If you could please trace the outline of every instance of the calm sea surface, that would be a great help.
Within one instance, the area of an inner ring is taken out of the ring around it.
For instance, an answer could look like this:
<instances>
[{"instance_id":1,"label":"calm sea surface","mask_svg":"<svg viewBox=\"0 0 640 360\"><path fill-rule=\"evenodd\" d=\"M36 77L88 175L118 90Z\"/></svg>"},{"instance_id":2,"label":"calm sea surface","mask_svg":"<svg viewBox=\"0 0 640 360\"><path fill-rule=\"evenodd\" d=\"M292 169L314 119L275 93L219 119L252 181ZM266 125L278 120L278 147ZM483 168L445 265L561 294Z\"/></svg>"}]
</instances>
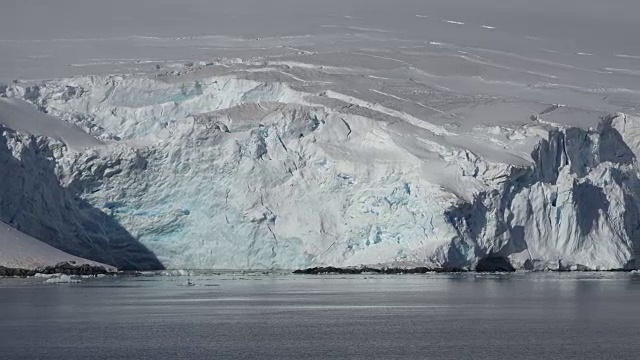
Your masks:
<instances>
[{"instance_id":1,"label":"calm sea surface","mask_svg":"<svg viewBox=\"0 0 640 360\"><path fill-rule=\"evenodd\" d=\"M152 276L94 279L78 284L44 284L42 279L0 279L0 359L317 359L340 358L363 359L640 359L640 274L565 274L465 275L308 276L224 273L191 276L194 286L184 286L187 277Z\"/></svg>"}]
</instances>

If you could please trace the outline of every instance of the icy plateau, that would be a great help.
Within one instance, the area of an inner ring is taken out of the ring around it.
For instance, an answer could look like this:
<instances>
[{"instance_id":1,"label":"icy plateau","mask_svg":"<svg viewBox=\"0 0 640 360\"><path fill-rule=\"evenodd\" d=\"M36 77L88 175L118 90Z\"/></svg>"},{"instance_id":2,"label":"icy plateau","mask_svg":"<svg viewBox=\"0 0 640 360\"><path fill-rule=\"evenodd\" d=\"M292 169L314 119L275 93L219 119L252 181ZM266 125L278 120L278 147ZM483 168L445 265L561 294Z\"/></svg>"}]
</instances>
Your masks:
<instances>
[{"instance_id":1,"label":"icy plateau","mask_svg":"<svg viewBox=\"0 0 640 360\"><path fill-rule=\"evenodd\" d=\"M6 224L1 244L38 240L68 254L127 269L292 269L323 265L340 266L376 265L474 268L480 259L503 256L519 269L635 269L640 255L640 137L638 57L606 41L593 48L572 48L553 37L553 22L534 37L519 29L503 30L512 23L478 22L482 15L460 19L416 10L407 15L388 11L392 16L405 16L403 21L366 18L383 12L354 15L316 14L291 34L273 30L273 36L171 35L30 39L0 39L0 72L17 76L0 82L0 221ZM2 245L0 259L7 263L15 252ZM627 18L619 17L612 25L623 27Z\"/></svg>"}]
</instances>

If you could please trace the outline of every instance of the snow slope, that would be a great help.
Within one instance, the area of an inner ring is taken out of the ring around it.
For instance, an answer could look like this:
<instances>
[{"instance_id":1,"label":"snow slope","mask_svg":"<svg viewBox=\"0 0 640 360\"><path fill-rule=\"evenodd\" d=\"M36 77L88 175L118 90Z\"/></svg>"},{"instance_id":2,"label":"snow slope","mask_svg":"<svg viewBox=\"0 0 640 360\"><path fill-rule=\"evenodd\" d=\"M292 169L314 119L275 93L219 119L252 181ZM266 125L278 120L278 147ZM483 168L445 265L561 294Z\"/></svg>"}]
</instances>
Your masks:
<instances>
[{"instance_id":1,"label":"snow slope","mask_svg":"<svg viewBox=\"0 0 640 360\"><path fill-rule=\"evenodd\" d=\"M61 262L74 262L79 265L82 264L89 264L93 266L102 266L108 269L115 269L113 267L84 259L70 255L59 250L21 232L0 221L0 266L13 268L38 269L50 266L54 266Z\"/></svg>"},{"instance_id":2,"label":"snow slope","mask_svg":"<svg viewBox=\"0 0 640 360\"><path fill-rule=\"evenodd\" d=\"M472 267L487 256L505 256L517 267L538 268L579 265L594 269L633 267L640 251L637 155L640 150L639 83L635 77L638 65L634 41L621 42L610 32L591 42L577 30L572 39L564 29L571 20L586 34L593 29L582 20L595 16L597 7L584 6L576 15L548 16L545 29L515 20L530 13L523 4L513 6L513 15L497 19L479 9L477 15L457 10L473 5L461 0L442 7L407 2L385 12L336 4L332 11L302 2L285 9L298 15L282 30L274 12L264 11L277 26L260 25L255 32L232 24L213 31L226 21L188 24L184 34L168 34L144 22L116 28L114 36L38 38L28 32L0 41L0 70L25 79L0 86L0 179L0 220L68 253L127 268L295 268L319 265L395 264ZM613 29L629 29L629 18L602 15L601 22ZM22 66L13 66L21 56L31 59ZM556 11L572 7L561 2ZM223 18L239 10L232 6ZM50 49L48 58L37 55Z\"/></svg>"},{"instance_id":3,"label":"snow slope","mask_svg":"<svg viewBox=\"0 0 640 360\"><path fill-rule=\"evenodd\" d=\"M75 126L49 115L41 113L28 103L26 101L13 99L0 99L0 124L12 129L26 132L35 135L41 135L53 138L63 142L68 146L75 149L79 149L101 145L101 142Z\"/></svg>"}]
</instances>

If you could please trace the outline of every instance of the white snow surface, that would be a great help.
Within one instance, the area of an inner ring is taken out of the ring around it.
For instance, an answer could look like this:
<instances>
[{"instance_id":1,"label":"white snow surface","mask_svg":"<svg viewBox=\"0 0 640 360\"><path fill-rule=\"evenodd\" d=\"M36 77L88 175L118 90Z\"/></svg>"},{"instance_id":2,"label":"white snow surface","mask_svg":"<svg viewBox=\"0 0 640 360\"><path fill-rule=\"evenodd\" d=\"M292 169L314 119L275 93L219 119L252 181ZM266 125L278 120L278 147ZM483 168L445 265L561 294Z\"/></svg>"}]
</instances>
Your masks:
<instances>
[{"instance_id":1,"label":"white snow surface","mask_svg":"<svg viewBox=\"0 0 640 360\"><path fill-rule=\"evenodd\" d=\"M564 22L549 18L545 30L518 20L528 5L515 4L512 22L481 11L473 14L458 11L462 0L440 8L405 1L382 14L364 6L337 16L340 4L329 12L305 1L289 4L283 14L264 11L272 21L291 12L299 15L283 30L277 22L243 30L228 22L185 25L184 34L168 34L148 23L128 23L109 36L68 34L52 25L48 37L38 38L37 28L0 41L0 70L23 79L0 86L0 178L7 184L0 188L0 219L68 253L128 268L166 268L288 269L320 265L400 264L471 267L486 256L505 256L517 267L582 266L593 269L632 267L640 249L640 221L637 155L640 151L639 84L636 78L638 44L587 39L579 30L569 39L561 28L595 16L598 5L583 6L576 16L564 12L571 0L554 3ZM603 14L595 28L625 29L635 22L625 16L626 2L609 8L620 17ZM32 67L17 65L16 54L30 58ZM253 17L232 6L223 14ZM487 4L504 5L500 0L484 0ZM52 56L37 56L50 48Z\"/></svg>"},{"instance_id":2,"label":"white snow surface","mask_svg":"<svg viewBox=\"0 0 640 360\"><path fill-rule=\"evenodd\" d=\"M62 262L71 262L78 265L87 264L94 266L102 266L106 269L115 270L114 267L70 255L27 235L0 221L0 266L13 268L36 269L40 269L49 266L54 266Z\"/></svg>"},{"instance_id":3,"label":"white snow surface","mask_svg":"<svg viewBox=\"0 0 640 360\"><path fill-rule=\"evenodd\" d=\"M68 123L57 118L38 111L26 101L17 99L0 99L0 124L9 128L25 132L36 135L42 135L56 139L61 141L71 148L78 149L101 145L101 142L74 125Z\"/></svg>"}]
</instances>

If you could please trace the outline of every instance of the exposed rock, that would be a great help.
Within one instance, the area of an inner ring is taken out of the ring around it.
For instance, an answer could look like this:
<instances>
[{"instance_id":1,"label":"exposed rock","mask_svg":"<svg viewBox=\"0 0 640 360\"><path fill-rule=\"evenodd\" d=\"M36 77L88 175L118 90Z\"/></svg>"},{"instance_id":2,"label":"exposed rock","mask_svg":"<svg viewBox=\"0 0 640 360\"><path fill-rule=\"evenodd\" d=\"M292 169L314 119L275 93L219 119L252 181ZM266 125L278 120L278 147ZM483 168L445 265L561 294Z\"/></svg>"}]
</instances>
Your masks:
<instances>
[{"instance_id":1,"label":"exposed rock","mask_svg":"<svg viewBox=\"0 0 640 360\"><path fill-rule=\"evenodd\" d=\"M67 262L63 262L51 267L47 267L38 271L39 273L48 274L54 274L77 275L90 275L107 274L109 273L104 267L100 266L92 266L88 264L77 265Z\"/></svg>"},{"instance_id":2,"label":"exposed rock","mask_svg":"<svg viewBox=\"0 0 640 360\"><path fill-rule=\"evenodd\" d=\"M476 267L476 272L514 272L515 269L508 260L502 257L494 256L488 257L483 259L479 261Z\"/></svg>"},{"instance_id":3,"label":"exposed rock","mask_svg":"<svg viewBox=\"0 0 640 360\"><path fill-rule=\"evenodd\" d=\"M35 275L36 271L34 270L23 269L17 268L10 268L8 267L0 266L0 277L20 277L31 276Z\"/></svg>"},{"instance_id":4,"label":"exposed rock","mask_svg":"<svg viewBox=\"0 0 640 360\"><path fill-rule=\"evenodd\" d=\"M94 266L87 264L76 265L68 262L63 262L53 266L46 267L42 269L28 269L12 268L0 266L0 277L22 277L33 276L38 273L43 274L53 274L76 275L86 275L88 276L104 274L111 274L108 270L101 266Z\"/></svg>"},{"instance_id":5,"label":"exposed rock","mask_svg":"<svg viewBox=\"0 0 640 360\"><path fill-rule=\"evenodd\" d=\"M379 274L412 274L435 273L452 272L450 273L461 272L465 272L464 269L452 267L450 268L430 268L426 267L404 268L393 267L389 268L353 267L342 268L338 267L329 266L327 267L315 267L295 270L293 274L312 274L316 275L321 274L364 274L368 273Z\"/></svg>"}]
</instances>

